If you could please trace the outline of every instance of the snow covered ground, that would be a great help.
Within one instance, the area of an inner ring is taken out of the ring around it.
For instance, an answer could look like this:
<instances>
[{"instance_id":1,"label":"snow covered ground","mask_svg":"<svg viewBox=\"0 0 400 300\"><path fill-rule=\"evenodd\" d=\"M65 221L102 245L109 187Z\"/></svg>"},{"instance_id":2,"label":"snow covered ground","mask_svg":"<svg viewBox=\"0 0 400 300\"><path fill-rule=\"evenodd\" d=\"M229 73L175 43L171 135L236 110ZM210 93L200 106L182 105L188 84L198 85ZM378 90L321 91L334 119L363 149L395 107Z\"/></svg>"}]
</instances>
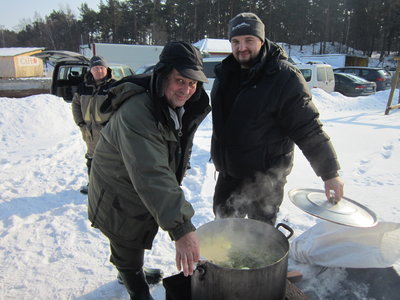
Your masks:
<instances>
[{"instance_id":1,"label":"snow covered ground","mask_svg":"<svg viewBox=\"0 0 400 300\"><path fill-rule=\"evenodd\" d=\"M96 230L91 227L87 219L87 197L79 193L79 187L87 182L84 154L86 150L78 129L72 119L71 106L60 98L50 95L38 95L20 99L0 98L0 138L0 299L79 299L86 300L125 299L129 298L123 286L117 283L115 270L108 260L109 252L107 240ZM316 88L313 92L313 98L320 111L324 127L332 139L342 166L341 175L345 182L345 195L363 204L376 213L381 221L399 222L400 216L399 194L400 187L400 110L394 110L384 116L389 90L366 97L347 98L337 93L328 94ZM211 122L209 116L201 126L196 135L191 163L192 167L184 180L183 189L195 209L194 225L199 226L213 220L212 197L215 182L213 165L208 162L211 132ZM290 259L288 267L301 270L308 284L305 288L316 299L327 299L348 274L344 269L331 269L317 276L321 268L299 264ZM162 268L167 276L177 273L174 262L174 246L165 232L159 231L152 250L146 253L145 265ZM323 188L322 182L314 173L300 151L296 149L295 166L286 186L287 191L296 188ZM291 203L286 194L278 219L290 225L298 236L319 220L305 213ZM160 284L150 288L156 300L165 299L164 287ZM367 299L368 287L360 286L358 291L359 299ZM400 272L400 260L393 267ZM394 98L398 100L398 89Z\"/></svg>"}]
</instances>

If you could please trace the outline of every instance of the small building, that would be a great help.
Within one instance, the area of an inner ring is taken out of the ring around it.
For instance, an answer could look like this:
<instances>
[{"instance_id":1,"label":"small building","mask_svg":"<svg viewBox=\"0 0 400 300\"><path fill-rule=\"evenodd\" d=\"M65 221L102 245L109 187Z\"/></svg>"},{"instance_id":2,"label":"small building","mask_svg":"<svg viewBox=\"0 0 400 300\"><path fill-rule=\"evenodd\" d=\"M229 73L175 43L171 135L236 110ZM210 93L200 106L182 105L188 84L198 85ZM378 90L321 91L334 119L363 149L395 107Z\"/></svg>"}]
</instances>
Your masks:
<instances>
[{"instance_id":1,"label":"small building","mask_svg":"<svg viewBox=\"0 0 400 300\"><path fill-rule=\"evenodd\" d=\"M193 42L193 46L197 47L203 55L203 56L208 57L225 57L231 54L231 45L228 39L214 39L206 38L194 43Z\"/></svg>"},{"instance_id":2,"label":"small building","mask_svg":"<svg viewBox=\"0 0 400 300\"><path fill-rule=\"evenodd\" d=\"M13 48L0 48L0 78L17 78L36 77L40 77L44 76L42 59L35 57L29 55L41 52L45 49L43 48L34 48L17 47Z\"/></svg>"}]
</instances>

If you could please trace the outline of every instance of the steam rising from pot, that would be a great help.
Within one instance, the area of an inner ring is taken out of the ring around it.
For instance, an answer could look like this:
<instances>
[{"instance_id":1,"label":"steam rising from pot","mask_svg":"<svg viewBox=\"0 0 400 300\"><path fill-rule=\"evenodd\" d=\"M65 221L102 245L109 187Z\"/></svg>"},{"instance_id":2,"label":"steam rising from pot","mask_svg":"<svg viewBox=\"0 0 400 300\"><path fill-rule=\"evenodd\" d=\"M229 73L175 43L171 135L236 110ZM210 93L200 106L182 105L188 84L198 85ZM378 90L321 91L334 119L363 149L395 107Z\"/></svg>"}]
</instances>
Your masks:
<instances>
[{"instance_id":1,"label":"steam rising from pot","mask_svg":"<svg viewBox=\"0 0 400 300\"><path fill-rule=\"evenodd\" d=\"M226 203L227 209L233 213L228 217L243 218L247 216L250 218L268 222L275 217L283 198L283 188L286 182L286 176L282 177L282 172L278 170L271 170L266 173L258 173L252 178L246 179L242 181L242 184L238 185L236 189L228 199ZM216 210L216 219L220 218L227 217L220 211Z\"/></svg>"},{"instance_id":2,"label":"steam rising from pot","mask_svg":"<svg viewBox=\"0 0 400 300\"><path fill-rule=\"evenodd\" d=\"M277 262L287 254L287 245L281 245L275 236L280 233L277 229L272 226L262 222L248 219L228 218L226 219L221 219L205 224L198 229L198 234L200 241L200 253L203 258L221 267L239 269L252 269L265 267Z\"/></svg>"}]
</instances>

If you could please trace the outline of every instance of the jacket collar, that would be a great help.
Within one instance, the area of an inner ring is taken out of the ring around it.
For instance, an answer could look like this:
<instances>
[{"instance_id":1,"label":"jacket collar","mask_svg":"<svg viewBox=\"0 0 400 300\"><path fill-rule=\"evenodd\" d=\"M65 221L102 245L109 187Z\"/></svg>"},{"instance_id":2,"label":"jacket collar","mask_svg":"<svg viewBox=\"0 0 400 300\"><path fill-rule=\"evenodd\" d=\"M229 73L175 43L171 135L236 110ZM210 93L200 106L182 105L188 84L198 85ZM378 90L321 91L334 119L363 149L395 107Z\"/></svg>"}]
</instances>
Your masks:
<instances>
[{"instance_id":1,"label":"jacket collar","mask_svg":"<svg viewBox=\"0 0 400 300\"><path fill-rule=\"evenodd\" d=\"M162 91L163 80L168 73L160 72L162 73L153 73L152 75L136 76L127 77L114 83L110 89L108 97L102 105L100 109L102 113L104 113L118 110L122 104L134 95L146 92L151 97L154 102L154 115L157 120L164 124L168 125L172 124L167 102L166 101L162 93L157 93L154 91ZM208 110L209 112L209 104L208 97L201 84L200 84L190 99L185 103L184 108L187 114L198 113Z\"/></svg>"},{"instance_id":2,"label":"jacket collar","mask_svg":"<svg viewBox=\"0 0 400 300\"><path fill-rule=\"evenodd\" d=\"M169 107L165 98L163 91L164 87L163 87L165 79L172 70L170 67L165 67L155 71L151 76L150 85L150 94L155 104L155 109L154 113L157 120L158 120L164 124L169 124L171 127L171 119L168 107ZM190 114L193 109L196 110L200 100L204 97L203 93L205 93L202 82L198 82L196 91L189 100L185 103L184 107L184 111ZM201 102L200 105L204 105Z\"/></svg>"},{"instance_id":3,"label":"jacket collar","mask_svg":"<svg viewBox=\"0 0 400 300\"><path fill-rule=\"evenodd\" d=\"M91 86L95 87L96 85L96 83L91 72L89 71L85 74L84 79L84 81L87 86ZM107 68L107 75L99 82L98 86L104 85L106 83L112 80L112 70L109 68Z\"/></svg>"}]
</instances>

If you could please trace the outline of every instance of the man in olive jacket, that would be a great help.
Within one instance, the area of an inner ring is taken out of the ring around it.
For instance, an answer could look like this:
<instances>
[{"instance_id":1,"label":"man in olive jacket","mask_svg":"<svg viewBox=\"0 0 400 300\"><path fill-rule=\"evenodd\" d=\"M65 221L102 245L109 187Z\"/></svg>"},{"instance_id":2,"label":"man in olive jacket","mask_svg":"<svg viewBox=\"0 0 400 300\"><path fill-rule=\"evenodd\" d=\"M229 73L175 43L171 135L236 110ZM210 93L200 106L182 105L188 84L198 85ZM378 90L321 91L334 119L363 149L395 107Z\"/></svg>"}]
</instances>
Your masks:
<instances>
[{"instance_id":1,"label":"man in olive jacket","mask_svg":"<svg viewBox=\"0 0 400 300\"><path fill-rule=\"evenodd\" d=\"M165 46L152 75L145 77L137 77L127 78L110 90L111 97L102 108L112 105L113 114L109 122L102 131L93 159L89 188L89 203L88 214L93 226L100 229L110 240L111 252L111 261L117 268L132 299L152 299L142 272L144 249L150 249L159 226L168 232L176 247L176 261L178 269L182 268L185 276L193 273L193 263L199 259L199 247L194 227L191 221L194 211L191 205L186 199L180 186L188 164L195 132L201 122L211 110L208 97L201 85L208 80L203 73L202 59L199 51L190 44L183 42L171 42Z\"/></svg>"},{"instance_id":2,"label":"man in olive jacket","mask_svg":"<svg viewBox=\"0 0 400 300\"><path fill-rule=\"evenodd\" d=\"M282 201L286 179L292 168L294 144L298 146L311 164L316 174L321 177L325 184L325 193L329 199L332 190L335 195L335 201L339 201L343 195L343 183L338 176L339 164L329 137L322 129L318 111L311 99L311 94L301 73L287 61L287 57L281 47L265 38L264 23L254 13L240 13L229 22L229 37L233 53L223 60L215 69L216 77L211 94L213 126L211 157L219 174L215 189L213 209L217 217L247 217L273 224Z\"/></svg>"},{"instance_id":3,"label":"man in olive jacket","mask_svg":"<svg viewBox=\"0 0 400 300\"><path fill-rule=\"evenodd\" d=\"M85 75L83 82L74 96L72 102L72 111L74 120L81 130L83 140L85 141L87 148L87 152L85 156L87 163L88 174L90 175L91 164L94 150L100 135L100 131L104 126L110 117L111 113L100 113L100 107L107 98L109 88L115 81L112 77L112 72L104 58L99 56L93 56L90 61L89 70ZM87 194L87 186L82 186L81 191L82 193Z\"/></svg>"}]
</instances>

